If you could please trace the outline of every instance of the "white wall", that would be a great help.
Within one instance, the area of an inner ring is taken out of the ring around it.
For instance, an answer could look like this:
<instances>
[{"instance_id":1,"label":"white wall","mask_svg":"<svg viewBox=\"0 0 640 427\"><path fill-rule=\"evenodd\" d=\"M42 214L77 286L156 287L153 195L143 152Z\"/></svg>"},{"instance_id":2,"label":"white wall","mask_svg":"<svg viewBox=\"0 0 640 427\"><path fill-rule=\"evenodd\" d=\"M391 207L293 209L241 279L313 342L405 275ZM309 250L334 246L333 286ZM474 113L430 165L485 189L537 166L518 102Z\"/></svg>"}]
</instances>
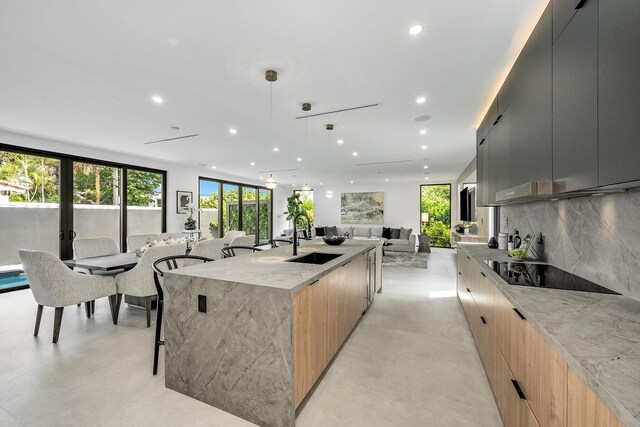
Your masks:
<instances>
[{"instance_id":1,"label":"white wall","mask_svg":"<svg viewBox=\"0 0 640 427\"><path fill-rule=\"evenodd\" d=\"M129 155L125 153L114 152L93 147L68 143L29 135L0 130L0 143L23 147L108 161L123 163L136 166L158 169L167 171L167 191L166 195L167 209L167 232L174 232L183 230L187 215L176 213L176 191L180 190L193 192L194 199L198 198L198 177L203 176L215 179L237 181L249 184L262 185L260 181L247 179L232 175L215 172L209 169L186 165L182 165Z\"/></svg>"},{"instance_id":2,"label":"white wall","mask_svg":"<svg viewBox=\"0 0 640 427\"><path fill-rule=\"evenodd\" d=\"M399 183L369 184L365 185L353 184L340 185L331 187L335 197L328 199L325 195L327 187L314 187L314 221L316 226L341 225L340 207L341 193L348 192L384 192L384 226L391 227L397 227L412 228L414 233L419 233L420 205L420 186L423 182L417 183ZM277 235L289 226L282 212L286 211L286 197L292 194L293 188L289 187L277 187L274 193L274 234ZM455 197L456 181L451 182L429 182L429 184L452 184L452 213L458 211L458 197ZM348 224L358 226L366 227L366 225Z\"/></svg>"}]
</instances>

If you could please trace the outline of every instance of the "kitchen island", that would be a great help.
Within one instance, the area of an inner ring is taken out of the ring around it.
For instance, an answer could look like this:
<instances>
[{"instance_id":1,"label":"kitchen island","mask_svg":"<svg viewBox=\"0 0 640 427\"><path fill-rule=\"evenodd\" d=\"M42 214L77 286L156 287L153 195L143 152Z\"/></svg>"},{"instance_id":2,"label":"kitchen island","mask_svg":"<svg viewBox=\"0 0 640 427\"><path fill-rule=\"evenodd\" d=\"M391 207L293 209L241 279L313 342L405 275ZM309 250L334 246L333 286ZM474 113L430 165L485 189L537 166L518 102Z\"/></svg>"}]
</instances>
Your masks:
<instances>
[{"instance_id":1,"label":"kitchen island","mask_svg":"<svg viewBox=\"0 0 640 427\"><path fill-rule=\"evenodd\" d=\"M290 246L240 256L210 263L194 265L169 272L165 276L165 382L167 387L257 424L267 426L294 426L295 411L341 346L368 306L372 293L381 289L382 246L380 241L347 240L341 246L328 246L321 239L303 243L294 257ZM321 265L287 261L312 252L340 255Z\"/></svg>"}]
</instances>

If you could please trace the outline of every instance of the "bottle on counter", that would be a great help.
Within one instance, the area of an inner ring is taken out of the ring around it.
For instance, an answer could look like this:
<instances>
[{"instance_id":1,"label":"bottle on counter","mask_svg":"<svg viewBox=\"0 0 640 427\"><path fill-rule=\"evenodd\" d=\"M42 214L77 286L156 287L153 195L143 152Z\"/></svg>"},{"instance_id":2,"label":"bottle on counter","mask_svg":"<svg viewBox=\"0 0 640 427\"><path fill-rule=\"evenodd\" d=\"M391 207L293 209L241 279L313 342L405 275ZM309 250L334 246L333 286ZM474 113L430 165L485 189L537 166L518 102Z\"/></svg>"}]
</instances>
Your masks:
<instances>
[{"instance_id":1,"label":"bottle on counter","mask_svg":"<svg viewBox=\"0 0 640 427\"><path fill-rule=\"evenodd\" d=\"M513 235L509 235L508 240L507 247L508 251L510 251L514 249L514 237Z\"/></svg>"},{"instance_id":2,"label":"bottle on counter","mask_svg":"<svg viewBox=\"0 0 640 427\"><path fill-rule=\"evenodd\" d=\"M504 233L500 232L498 236L498 249L501 250L507 250L507 247L508 233Z\"/></svg>"},{"instance_id":3,"label":"bottle on counter","mask_svg":"<svg viewBox=\"0 0 640 427\"><path fill-rule=\"evenodd\" d=\"M513 241L514 245L514 249L519 249L522 243L522 239L519 235L519 232L516 228L514 231Z\"/></svg>"}]
</instances>

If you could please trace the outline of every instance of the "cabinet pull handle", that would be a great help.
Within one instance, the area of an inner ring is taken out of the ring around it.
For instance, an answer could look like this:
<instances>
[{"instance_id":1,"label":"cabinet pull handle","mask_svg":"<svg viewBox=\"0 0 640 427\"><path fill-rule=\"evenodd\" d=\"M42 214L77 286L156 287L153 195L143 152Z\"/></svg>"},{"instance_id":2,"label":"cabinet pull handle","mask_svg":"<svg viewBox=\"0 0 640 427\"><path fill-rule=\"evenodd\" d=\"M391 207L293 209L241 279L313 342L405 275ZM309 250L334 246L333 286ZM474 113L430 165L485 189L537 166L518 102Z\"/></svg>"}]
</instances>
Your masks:
<instances>
[{"instance_id":1,"label":"cabinet pull handle","mask_svg":"<svg viewBox=\"0 0 640 427\"><path fill-rule=\"evenodd\" d=\"M340 267L343 267L350 263L352 261L350 260L348 261L341 265L343 266Z\"/></svg>"},{"instance_id":2,"label":"cabinet pull handle","mask_svg":"<svg viewBox=\"0 0 640 427\"><path fill-rule=\"evenodd\" d=\"M481 145L485 142L485 138L483 138L479 143L479 145Z\"/></svg>"},{"instance_id":3,"label":"cabinet pull handle","mask_svg":"<svg viewBox=\"0 0 640 427\"><path fill-rule=\"evenodd\" d=\"M576 5L575 10L577 10L583 7L587 0L582 0Z\"/></svg>"},{"instance_id":4,"label":"cabinet pull handle","mask_svg":"<svg viewBox=\"0 0 640 427\"><path fill-rule=\"evenodd\" d=\"M480 316L480 318L482 322L482 323L486 325L487 323L484 317L482 316Z\"/></svg>"},{"instance_id":5,"label":"cabinet pull handle","mask_svg":"<svg viewBox=\"0 0 640 427\"><path fill-rule=\"evenodd\" d=\"M526 396L524 394L517 380L513 379L511 381L520 399L525 400L526 400Z\"/></svg>"},{"instance_id":6,"label":"cabinet pull handle","mask_svg":"<svg viewBox=\"0 0 640 427\"><path fill-rule=\"evenodd\" d=\"M513 309L518 316L523 320L527 320L526 319L522 314L517 308L513 308Z\"/></svg>"},{"instance_id":7,"label":"cabinet pull handle","mask_svg":"<svg viewBox=\"0 0 640 427\"><path fill-rule=\"evenodd\" d=\"M494 125L496 125L498 123L502 116L502 114L500 114L500 116L499 114L493 124Z\"/></svg>"},{"instance_id":8,"label":"cabinet pull handle","mask_svg":"<svg viewBox=\"0 0 640 427\"><path fill-rule=\"evenodd\" d=\"M481 272L481 275L484 277L486 277L485 273Z\"/></svg>"},{"instance_id":9,"label":"cabinet pull handle","mask_svg":"<svg viewBox=\"0 0 640 427\"><path fill-rule=\"evenodd\" d=\"M317 280L311 283L310 284L309 286L311 286L319 282L321 280Z\"/></svg>"},{"instance_id":10,"label":"cabinet pull handle","mask_svg":"<svg viewBox=\"0 0 640 427\"><path fill-rule=\"evenodd\" d=\"M466 255L467 259L471 259L469 258L471 257L467 256Z\"/></svg>"},{"instance_id":11,"label":"cabinet pull handle","mask_svg":"<svg viewBox=\"0 0 640 427\"><path fill-rule=\"evenodd\" d=\"M470 293L471 293L471 290L468 288L465 289Z\"/></svg>"},{"instance_id":12,"label":"cabinet pull handle","mask_svg":"<svg viewBox=\"0 0 640 427\"><path fill-rule=\"evenodd\" d=\"M461 272L458 272L459 275L461 275Z\"/></svg>"}]
</instances>

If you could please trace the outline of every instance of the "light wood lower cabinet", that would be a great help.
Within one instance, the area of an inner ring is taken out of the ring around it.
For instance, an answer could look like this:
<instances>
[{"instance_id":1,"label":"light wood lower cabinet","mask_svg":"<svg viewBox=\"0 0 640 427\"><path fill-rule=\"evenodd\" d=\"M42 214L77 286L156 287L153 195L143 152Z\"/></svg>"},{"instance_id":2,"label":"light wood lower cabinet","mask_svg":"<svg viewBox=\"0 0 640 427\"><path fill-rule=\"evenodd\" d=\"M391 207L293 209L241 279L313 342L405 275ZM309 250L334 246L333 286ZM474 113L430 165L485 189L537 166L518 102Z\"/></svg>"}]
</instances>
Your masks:
<instances>
[{"instance_id":1,"label":"light wood lower cabinet","mask_svg":"<svg viewBox=\"0 0 640 427\"><path fill-rule=\"evenodd\" d=\"M503 420L506 427L531 426L622 426L618 420L584 383L577 377L564 360L526 318L524 314L515 308L499 290L493 280L484 273L482 266L459 249L458 254L458 294Z\"/></svg>"},{"instance_id":2,"label":"light wood lower cabinet","mask_svg":"<svg viewBox=\"0 0 640 427\"><path fill-rule=\"evenodd\" d=\"M623 427L624 425L577 375L573 370L569 369L567 377L568 381L567 410L567 426L572 427Z\"/></svg>"},{"instance_id":3,"label":"light wood lower cabinet","mask_svg":"<svg viewBox=\"0 0 640 427\"><path fill-rule=\"evenodd\" d=\"M353 258L342 266L324 276L316 282L296 292L293 297L294 333L294 352L295 406L299 405L313 386L360 318L367 306L367 255L363 254Z\"/></svg>"}]
</instances>

